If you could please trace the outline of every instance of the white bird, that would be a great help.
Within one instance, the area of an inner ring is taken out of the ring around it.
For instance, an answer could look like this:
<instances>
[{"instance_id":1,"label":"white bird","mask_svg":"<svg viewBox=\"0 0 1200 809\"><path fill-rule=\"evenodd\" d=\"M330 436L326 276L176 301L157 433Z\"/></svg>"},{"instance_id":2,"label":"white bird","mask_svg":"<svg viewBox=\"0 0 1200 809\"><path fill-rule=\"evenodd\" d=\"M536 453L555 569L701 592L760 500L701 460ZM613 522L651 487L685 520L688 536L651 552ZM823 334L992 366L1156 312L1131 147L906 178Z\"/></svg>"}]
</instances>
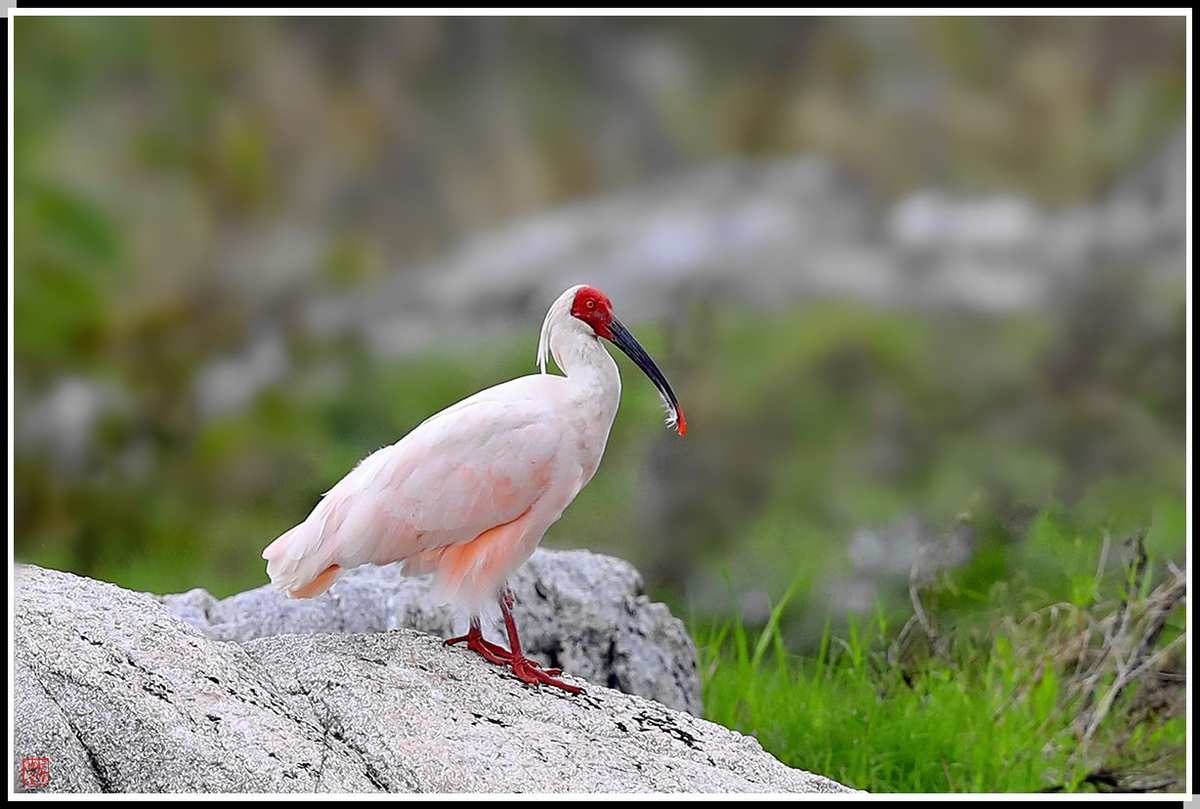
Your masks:
<instances>
[{"instance_id":1,"label":"white bird","mask_svg":"<svg viewBox=\"0 0 1200 809\"><path fill-rule=\"evenodd\" d=\"M292 597L313 597L327 590L341 571L368 563L380 565L402 560L405 575L432 574L437 594L470 614L469 632L446 643L462 643L494 664L508 666L524 683L543 683L577 693L581 689L555 678L559 669L544 669L524 656L511 612L512 598L506 578L528 559L546 532L596 473L618 408L621 386L617 366L599 339L607 339L624 351L656 385L667 411L667 425L685 436L688 426L675 394L656 364L614 315L610 299L594 287L579 285L566 290L551 306L542 325L537 358L540 372L488 388L428 418L401 440L371 454L328 491L306 519L271 543L263 552L271 582ZM484 639L479 614L495 600L506 624L509 649ZM565 376L551 375L545 370L549 353Z\"/></svg>"}]
</instances>

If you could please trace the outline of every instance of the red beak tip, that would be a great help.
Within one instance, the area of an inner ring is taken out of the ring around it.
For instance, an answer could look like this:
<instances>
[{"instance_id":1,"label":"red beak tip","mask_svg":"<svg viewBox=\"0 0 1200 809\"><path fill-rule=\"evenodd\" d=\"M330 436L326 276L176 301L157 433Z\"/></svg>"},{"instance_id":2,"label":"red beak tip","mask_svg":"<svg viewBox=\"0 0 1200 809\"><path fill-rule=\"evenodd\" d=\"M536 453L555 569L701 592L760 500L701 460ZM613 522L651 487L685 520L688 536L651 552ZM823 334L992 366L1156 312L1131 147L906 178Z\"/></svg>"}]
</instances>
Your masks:
<instances>
[{"instance_id":1,"label":"red beak tip","mask_svg":"<svg viewBox=\"0 0 1200 809\"><path fill-rule=\"evenodd\" d=\"M678 435L682 437L687 435L687 422L683 413L680 409L678 412L678 420L677 427Z\"/></svg>"}]
</instances>

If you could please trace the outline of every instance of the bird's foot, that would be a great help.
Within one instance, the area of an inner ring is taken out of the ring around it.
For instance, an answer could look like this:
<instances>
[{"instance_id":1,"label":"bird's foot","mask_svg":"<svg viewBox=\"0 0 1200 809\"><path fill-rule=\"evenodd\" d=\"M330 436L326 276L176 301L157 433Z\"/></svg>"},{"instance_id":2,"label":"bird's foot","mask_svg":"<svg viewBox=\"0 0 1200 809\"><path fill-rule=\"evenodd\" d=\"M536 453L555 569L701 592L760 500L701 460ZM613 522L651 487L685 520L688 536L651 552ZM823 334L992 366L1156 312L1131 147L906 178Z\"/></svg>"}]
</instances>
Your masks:
<instances>
[{"instance_id":1,"label":"bird's foot","mask_svg":"<svg viewBox=\"0 0 1200 809\"><path fill-rule=\"evenodd\" d=\"M448 646L464 642L467 649L476 653L492 664L502 666L510 665L511 653L506 649L484 639L480 633L474 632L469 632L465 635L449 638L444 641L444 645Z\"/></svg>"},{"instance_id":2,"label":"bird's foot","mask_svg":"<svg viewBox=\"0 0 1200 809\"><path fill-rule=\"evenodd\" d=\"M526 683L536 685L543 684L561 689L571 693L581 693L583 689L555 678L555 675L562 674L561 669L555 668L542 668L538 663L524 656L511 656L509 665L517 678Z\"/></svg>"},{"instance_id":3,"label":"bird's foot","mask_svg":"<svg viewBox=\"0 0 1200 809\"><path fill-rule=\"evenodd\" d=\"M508 649L484 639L481 635L468 634L446 639L444 645L453 645L464 642L467 649L475 652L489 662L499 666L511 667L518 678L527 683L536 683L541 682L570 690L579 691L576 687L551 679L563 673L561 668L544 668L534 661L522 655L514 665L512 653Z\"/></svg>"},{"instance_id":4,"label":"bird's foot","mask_svg":"<svg viewBox=\"0 0 1200 809\"><path fill-rule=\"evenodd\" d=\"M466 634L443 640L446 646L465 643L467 649L474 652L492 664L510 668L518 679L527 684L552 686L571 693L581 693L583 689L556 678L563 673L560 668L544 667L522 654L514 623L510 612L513 598L510 590L501 597L501 608L505 617L512 649L507 649L485 639L478 618L473 616Z\"/></svg>"}]
</instances>

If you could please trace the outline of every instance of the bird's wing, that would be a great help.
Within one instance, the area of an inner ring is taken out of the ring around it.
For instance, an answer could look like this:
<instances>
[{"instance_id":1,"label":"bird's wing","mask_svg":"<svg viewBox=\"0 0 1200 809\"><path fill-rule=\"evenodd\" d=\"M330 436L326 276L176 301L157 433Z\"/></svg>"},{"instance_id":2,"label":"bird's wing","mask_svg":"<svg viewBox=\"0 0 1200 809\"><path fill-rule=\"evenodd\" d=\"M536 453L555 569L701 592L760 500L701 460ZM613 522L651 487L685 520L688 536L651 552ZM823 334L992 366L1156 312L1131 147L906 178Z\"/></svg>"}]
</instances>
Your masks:
<instances>
[{"instance_id":1,"label":"bird's wing","mask_svg":"<svg viewBox=\"0 0 1200 809\"><path fill-rule=\"evenodd\" d=\"M430 549L472 540L482 532L516 519L527 511L551 485L564 432L553 405L555 376L526 377L489 389L429 418L397 443L374 452L330 490L308 518L304 554L318 556L321 564L337 563L344 568L367 562L387 563Z\"/></svg>"}]
</instances>

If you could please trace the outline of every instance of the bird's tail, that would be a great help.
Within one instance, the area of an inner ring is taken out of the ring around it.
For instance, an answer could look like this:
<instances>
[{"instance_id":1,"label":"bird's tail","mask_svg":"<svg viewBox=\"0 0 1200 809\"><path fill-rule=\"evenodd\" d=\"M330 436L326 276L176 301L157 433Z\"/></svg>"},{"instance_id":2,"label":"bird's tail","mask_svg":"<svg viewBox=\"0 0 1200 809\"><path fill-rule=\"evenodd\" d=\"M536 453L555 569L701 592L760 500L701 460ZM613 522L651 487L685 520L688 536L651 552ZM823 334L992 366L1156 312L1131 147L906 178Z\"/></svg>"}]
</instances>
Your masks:
<instances>
[{"instance_id":1,"label":"bird's tail","mask_svg":"<svg viewBox=\"0 0 1200 809\"><path fill-rule=\"evenodd\" d=\"M276 538L263 552L262 557L268 562L267 569L272 585L294 598L307 598L319 595L330 587L343 568L322 552L323 521L310 518Z\"/></svg>"}]
</instances>

